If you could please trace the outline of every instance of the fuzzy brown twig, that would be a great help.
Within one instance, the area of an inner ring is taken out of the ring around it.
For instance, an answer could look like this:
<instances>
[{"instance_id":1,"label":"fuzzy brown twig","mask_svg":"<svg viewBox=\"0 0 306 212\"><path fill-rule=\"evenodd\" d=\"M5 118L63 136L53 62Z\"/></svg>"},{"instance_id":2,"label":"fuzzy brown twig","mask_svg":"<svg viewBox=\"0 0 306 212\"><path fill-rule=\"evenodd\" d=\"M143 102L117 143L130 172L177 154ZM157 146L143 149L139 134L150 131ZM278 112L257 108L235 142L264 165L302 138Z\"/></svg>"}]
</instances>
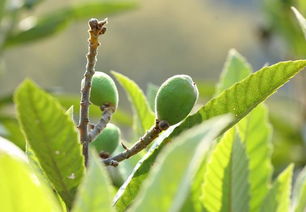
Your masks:
<instances>
[{"instance_id":1,"label":"fuzzy brown twig","mask_svg":"<svg viewBox=\"0 0 306 212\"><path fill-rule=\"evenodd\" d=\"M97 53L97 49L100 44L98 39L100 35L104 34L107 29L103 26L107 23L107 19L100 21L96 19L90 19L88 25L89 23L89 45L87 57L87 61L86 70L84 76L84 83L81 90L80 115L79 123L78 127L80 134L80 139L83 146L83 153L85 160L85 164L87 164L88 158L88 146L89 142L88 129L89 118L88 117L89 106L90 104L89 100L91 85L91 81L93 76L95 72L94 68L95 66Z\"/></svg>"},{"instance_id":2,"label":"fuzzy brown twig","mask_svg":"<svg viewBox=\"0 0 306 212\"><path fill-rule=\"evenodd\" d=\"M120 153L115 156L105 159L103 161L106 166L116 166L120 163L119 162L129 158L136 154L147 147L155 138L157 138L162 131L167 129L170 126L165 121L161 121L157 120L155 126L148 131L144 136L129 149L127 149L124 151Z\"/></svg>"}]
</instances>

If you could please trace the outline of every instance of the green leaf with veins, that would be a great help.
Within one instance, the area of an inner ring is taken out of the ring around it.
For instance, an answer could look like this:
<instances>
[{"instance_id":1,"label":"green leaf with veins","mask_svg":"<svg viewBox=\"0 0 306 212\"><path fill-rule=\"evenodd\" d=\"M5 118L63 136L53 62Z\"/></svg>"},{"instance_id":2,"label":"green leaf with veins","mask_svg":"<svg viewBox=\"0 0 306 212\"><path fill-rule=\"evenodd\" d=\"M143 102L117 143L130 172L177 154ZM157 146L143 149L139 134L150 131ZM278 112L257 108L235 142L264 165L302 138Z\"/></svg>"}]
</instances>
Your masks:
<instances>
[{"instance_id":1,"label":"green leaf with veins","mask_svg":"<svg viewBox=\"0 0 306 212\"><path fill-rule=\"evenodd\" d=\"M17 108L18 116L22 129L31 148L37 157L42 168L57 192L59 193L69 208L70 208L75 195L75 191L80 182L84 172L84 161L77 131L73 122L61 107L57 100L50 95L46 93L29 80L25 80L18 88L15 95L15 101Z\"/></svg>"}]
</instances>

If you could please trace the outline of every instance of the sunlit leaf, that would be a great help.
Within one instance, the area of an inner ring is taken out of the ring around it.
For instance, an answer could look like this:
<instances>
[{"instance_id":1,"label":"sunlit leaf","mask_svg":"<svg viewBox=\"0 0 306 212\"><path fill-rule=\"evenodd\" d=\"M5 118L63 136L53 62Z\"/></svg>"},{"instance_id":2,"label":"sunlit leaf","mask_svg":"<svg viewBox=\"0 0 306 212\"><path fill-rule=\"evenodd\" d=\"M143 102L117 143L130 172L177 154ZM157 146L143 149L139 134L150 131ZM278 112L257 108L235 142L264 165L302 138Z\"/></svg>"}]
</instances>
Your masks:
<instances>
[{"instance_id":1,"label":"sunlit leaf","mask_svg":"<svg viewBox=\"0 0 306 212\"><path fill-rule=\"evenodd\" d=\"M293 165L290 165L280 174L273 184L273 185L270 189L261 207L261 211L264 212L269 212L273 211L278 212L288 212L290 207L291 186L292 175L293 169Z\"/></svg>"},{"instance_id":2,"label":"sunlit leaf","mask_svg":"<svg viewBox=\"0 0 306 212\"><path fill-rule=\"evenodd\" d=\"M306 209L306 167L304 167L297 177L296 181L295 182L293 193L293 206L292 208L294 212L304 212Z\"/></svg>"},{"instance_id":3,"label":"sunlit leaf","mask_svg":"<svg viewBox=\"0 0 306 212\"><path fill-rule=\"evenodd\" d=\"M244 146L240 141L234 129L232 129L226 133L216 147L209 159L204 178L204 183L202 189L202 202L206 210L212 212L225 211L223 212L232 211L242 212L245 211L249 211L249 199L250 201L249 191L250 187L248 183L249 167L248 160Z\"/></svg>"},{"instance_id":4,"label":"sunlit leaf","mask_svg":"<svg viewBox=\"0 0 306 212\"><path fill-rule=\"evenodd\" d=\"M217 85L216 92L216 94L219 94L226 89L227 89L233 85L233 84L242 80L249 75L252 71L252 69L245 59L234 49L231 49L228 54L220 79Z\"/></svg>"},{"instance_id":5,"label":"sunlit leaf","mask_svg":"<svg viewBox=\"0 0 306 212\"><path fill-rule=\"evenodd\" d=\"M151 109L145 96L143 92L136 83L125 76L119 73L113 71L110 73L112 73L126 91L134 110L134 122L135 120L134 127L140 137L142 135L153 126L155 120L155 116Z\"/></svg>"},{"instance_id":6,"label":"sunlit leaf","mask_svg":"<svg viewBox=\"0 0 306 212\"><path fill-rule=\"evenodd\" d=\"M131 187L139 188L146 177L155 161L156 158L160 152L172 139L180 135L180 133L206 120L215 116L227 113L234 113L235 115L232 125L234 125L244 117L258 105L275 92L275 91L306 66L306 60L300 60L294 61L283 62L270 66L264 68L250 75L240 82L237 83L214 98L205 105L196 113L188 117L166 138L164 140L159 147L153 146L149 152L145 157L145 159L139 162L130 178L138 177L140 173L144 177L136 182L131 180L129 181L136 183ZM139 189L134 189L133 197Z\"/></svg>"},{"instance_id":7,"label":"sunlit leaf","mask_svg":"<svg viewBox=\"0 0 306 212\"><path fill-rule=\"evenodd\" d=\"M207 152L215 139L224 128L230 123L230 118L225 116L208 121L197 127L186 132L178 138L174 145L164 151L154 168L150 176L147 180L147 184L144 186L131 210L136 212L145 211L149 208L152 211L179 211L185 200L188 193L192 178L199 167L201 161L207 156Z\"/></svg>"},{"instance_id":8,"label":"sunlit leaf","mask_svg":"<svg viewBox=\"0 0 306 212\"><path fill-rule=\"evenodd\" d=\"M75 203L72 212L99 212L103 211L107 212L116 211L112 206L112 199L113 189L105 167L102 165L101 161L95 152L91 151L89 163L89 167L86 175L79 189Z\"/></svg>"},{"instance_id":9,"label":"sunlit leaf","mask_svg":"<svg viewBox=\"0 0 306 212\"><path fill-rule=\"evenodd\" d=\"M53 212L61 211L59 205L50 188L49 188L42 182L36 177L34 172L31 168L28 163L18 157L12 155L12 153L8 153L0 147L0 211L11 212L38 211L55 211ZM23 154L20 149L18 154ZM24 158L27 156L23 155L23 156ZM2 144L1 137L0 139Z\"/></svg>"},{"instance_id":10,"label":"sunlit leaf","mask_svg":"<svg viewBox=\"0 0 306 212\"><path fill-rule=\"evenodd\" d=\"M81 145L78 138L78 135L73 122L68 116L55 99L43 91L30 81L26 79L16 91L15 101L17 106L18 117L23 130L28 141L33 151L37 157L42 168L48 177L54 187L64 200L68 207L70 207L75 195L75 189L80 183L84 170L84 160L81 151Z\"/></svg>"},{"instance_id":11,"label":"sunlit leaf","mask_svg":"<svg viewBox=\"0 0 306 212\"><path fill-rule=\"evenodd\" d=\"M241 140L245 146L247 155L249 159L249 164L250 168L248 177L251 185L250 192L251 196L250 205L250 211L258 211L262 201L268 191L268 187L272 173L271 158L271 128L268 119L268 109L262 104L260 104L237 124L237 128L241 138ZM234 50L230 50L226 63L222 72L220 82L219 82L217 91L219 93L230 87L236 83L242 80L252 73L252 68L238 52Z\"/></svg>"}]
</instances>

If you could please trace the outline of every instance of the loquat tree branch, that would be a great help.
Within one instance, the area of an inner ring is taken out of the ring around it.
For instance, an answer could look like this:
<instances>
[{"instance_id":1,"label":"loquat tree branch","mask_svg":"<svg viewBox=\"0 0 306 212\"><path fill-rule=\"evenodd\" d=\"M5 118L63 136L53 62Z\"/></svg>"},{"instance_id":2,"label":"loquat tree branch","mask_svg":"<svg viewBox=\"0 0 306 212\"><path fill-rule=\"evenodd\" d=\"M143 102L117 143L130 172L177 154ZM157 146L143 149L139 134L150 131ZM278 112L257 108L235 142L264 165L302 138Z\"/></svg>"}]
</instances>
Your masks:
<instances>
[{"instance_id":1,"label":"loquat tree branch","mask_svg":"<svg viewBox=\"0 0 306 212\"><path fill-rule=\"evenodd\" d=\"M95 68L96 59L97 53L97 49L100 44L98 39L100 35L104 34L107 29L103 26L107 23L107 19L100 21L96 19L90 19L88 23L89 25L89 38L88 40L89 44L87 58L86 70L84 76L84 83L81 89L80 115L78 127L80 134L80 139L83 146L83 153L85 160L85 164L87 164L88 158L88 143L89 145L88 127L89 119L88 114L90 102L89 101L91 85L91 81L93 76L95 72L94 68Z\"/></svg>"},{"instance_id":2,"label":"loquat tree branch","mask_svg":"<svg viewBox=\"0 0 306 212\"><path fill-rule=\"evenodd\" d=\"M89 135L89 142L93 141L100 133L106 126L109 122L111 118L111 117L115 110L114 107L106 105L105 105L101 107L100 108L103 113L101 119L99 121L90 132Z\"/></svg>"},{"instance_id":3,"label":"loquat tree branch","mask_svg":"<svg viewBox=\"0 0 306 212\"><path fill-rule=\"evenodd\" d=\"M140 138L140 140L135 143L130 149L126 149L126 150L112 157L107 158L102 160L106 166L118 166L119 162L120 162L131 157L147 147L154 139L158 137L161 132L165 130L170 126L167 122L163 121L156 120L155 126L150 129L144 136Z\"/></svg>"}]
</instances>

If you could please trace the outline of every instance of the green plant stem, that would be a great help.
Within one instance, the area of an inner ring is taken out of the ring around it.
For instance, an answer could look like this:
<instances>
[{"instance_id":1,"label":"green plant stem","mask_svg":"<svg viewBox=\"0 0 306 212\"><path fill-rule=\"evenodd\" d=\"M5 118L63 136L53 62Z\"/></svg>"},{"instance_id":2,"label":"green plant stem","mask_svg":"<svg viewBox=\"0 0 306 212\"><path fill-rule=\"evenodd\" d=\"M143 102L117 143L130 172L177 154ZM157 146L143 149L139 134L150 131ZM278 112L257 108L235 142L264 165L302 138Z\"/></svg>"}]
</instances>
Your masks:
<instances>
[{"instance_id":1,"label":"green plant stem","mask_svg":"<svg viewBox=\"0 0 306 212\"><path fill-rule=\"evenodd\" d=\"M129 158L136 154L147 147L155 138L157 138L162 131L167 129L169 127L161 127L160 122L161 121L156 120L156 122L155 126L150 129L144 136L140 138L140 140L135 143L130 149L126 149L126 150L114 156L103 160L104 164L107 166L116 166L120 163L119 162Z\"/></svg>"},{"instance_id":2,"label":"green plant stem","mask_svg":"<svg viewBox=\"0 0 306 212\"><path fill-rule=\"evenodd\" d=\"M89 142L93 141L100 133L106 126L109 122L114 111L114 108L110 106L102 106L101 109L103 112L102 116L99 122L97 123L89 134Z\"/></svg>"},{"instance_id":3,"label":"green plant stem","mask_svg":"<svg viewBox=\"0 0 306 212\"><path fill-rule=\"evenodd\" d=\"M105 33L106 29L104 26L107 22L106 19L100 22L96 19L90 19L89 22L89 41L88 39L89 44L86 69L84 76L84 85L81 90L80 114L79 124L78 127L80 134L80 139L83 146L83 153L85 160L85 164L87 164L88 158L88 146L89 142L88 129L89 117L88 119L89 108L90 102L89 101L91 85L92 78L95 72L94 68L95 66L97 53L97 49L100 44L98 39L100 35Z\"/></svg>"}]
</instances>

